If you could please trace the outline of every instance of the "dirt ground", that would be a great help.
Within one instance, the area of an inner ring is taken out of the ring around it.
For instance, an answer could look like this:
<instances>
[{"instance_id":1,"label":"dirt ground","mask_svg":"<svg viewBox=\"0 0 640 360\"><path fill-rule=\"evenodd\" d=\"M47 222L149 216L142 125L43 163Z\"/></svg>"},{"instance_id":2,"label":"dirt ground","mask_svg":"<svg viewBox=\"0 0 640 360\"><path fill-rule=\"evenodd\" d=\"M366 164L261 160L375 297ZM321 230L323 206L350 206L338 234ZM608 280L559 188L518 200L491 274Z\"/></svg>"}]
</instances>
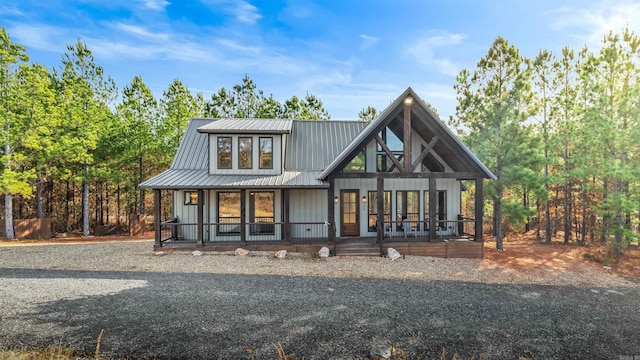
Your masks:
<instances>
[{"instance_id":1,"label":"dirt ground","mask_svg":"<svg viewBox=\"0 0 640 360\"><path fill-rule=\"evenodd\" d=\"M616 256L610 247L598 245L592 245L580 246L574 243L565 245L561 239L553 239L551 244L537 242L534 235L517 234L512 236L504 242L505 252L496 251L495 238L485 239L485 258L498 262L501 266L511 268L515 270L522 270L534 268L540 268L570 270L576 270L577 266L582 266L586 263L595 267L604 268L627 279L640 281L640 250L637 244L626 246L621 256Z\"/></svg>"},{"instance_id":2,"label":"dirt ground","mask_svg":"<svg viewBox=\"0 0 640 360\"><path fill-rule=\"evenodd\" d=\"M598 268L604 268L627 279L640 281L640 249L638 244L630 245L625 248L621 256L614 255L610 247L594 245L580 246L574 243L564 245L561 239L553 239L551 244L537 242L534 234L516 234L509 237L504 243L505 252L496 251L494 238L485 238L485 258L495 262L504 268L509 268L516 271L537 268L542 268L552 270L577 270L586 263ZM116 236L55 238L43 240L17 240L11 241L0 239L5 244L9 242L19 246L33 244L58 243L80 243L130 241L150 241L153 237L153 232L138 236Z\"/></svg>"}]
</instances>

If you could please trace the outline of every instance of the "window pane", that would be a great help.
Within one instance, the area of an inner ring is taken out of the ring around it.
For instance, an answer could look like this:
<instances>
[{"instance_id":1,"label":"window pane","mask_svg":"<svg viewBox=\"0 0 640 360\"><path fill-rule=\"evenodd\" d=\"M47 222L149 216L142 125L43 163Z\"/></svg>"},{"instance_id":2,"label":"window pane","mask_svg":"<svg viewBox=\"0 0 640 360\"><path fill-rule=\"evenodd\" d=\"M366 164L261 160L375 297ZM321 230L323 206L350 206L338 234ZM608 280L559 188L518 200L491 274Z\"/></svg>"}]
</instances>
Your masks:
<instances>
[{"instance_id":1,"label":"window pane","mask_svg":"<svg viewBox=\"0 0 640 360\"><path fill-rule=\"evenodd\" d=\"M366 154L364 149L363 151L358 154L345 166L344 171L345 172L365 172L365 164Z\"/></svg>"},{"instance_id":2,"label":"window pane","mask_svg":"<svg viewBox=\"0 0 640 360\"><path fill-rule=\"evenodd\" d=\"M218 225L218 233L240 233L241 211L240 196L240 192L220 192L218 195L218 222L226 225Z\"/></svg>"},{"instance_id":3,"label":"window pane","mask_svg":"<svg viewBox=\"0 0 640 360\"><path fill-rule=\"evenodd\" d=\"M239 137L238 148L239 146L238 156L239 168L243 169L247 169L252 167L252 138L248 137Z\"/></svg>"},{"instance_id":4,"label":"window pane","mask_svg":"<svg viewBox=\"0 0 640 360\"><path fill-rule=\"evenodd\" d=\"M218 150L218 168L223 169L227 169L231 168L231 159L232 141L232 137L218 137L218 142L217 146Z\"/></svg>"},{"instance_id":5,"label":"window pane","mask_svg":"<svg viewBox=\"0 0 640 360\"><path fill-rule=\"evenodd\" d=\"M184 196L185 194L184 204L187 205L194 205L198 204L198 193L193 191L185 191Z\"/></svg>"},{"instance_id":6,"label":"window pane","mask_svg":"<svg viewBox=\"0 0 640 360\"><path fill-rule=\"evenodd\" d=\"M275 214L274 200L275 196L274 192L252 192L250 195L250 223L252 223L250 229L251 234L275 234L275 228L274 224L275 220L274 214Z\"/></svg>"},{"instance_id":7,"label":"window pane","mask_svg":"<svg viewBox=\"0 0 640 360\"><path fill-rule=\"evenodd\" d=\"M259 138L260 146L260 154L259 163L261 169L269 169L273 168L273 138Z\"/></svg>"}]
</instances>

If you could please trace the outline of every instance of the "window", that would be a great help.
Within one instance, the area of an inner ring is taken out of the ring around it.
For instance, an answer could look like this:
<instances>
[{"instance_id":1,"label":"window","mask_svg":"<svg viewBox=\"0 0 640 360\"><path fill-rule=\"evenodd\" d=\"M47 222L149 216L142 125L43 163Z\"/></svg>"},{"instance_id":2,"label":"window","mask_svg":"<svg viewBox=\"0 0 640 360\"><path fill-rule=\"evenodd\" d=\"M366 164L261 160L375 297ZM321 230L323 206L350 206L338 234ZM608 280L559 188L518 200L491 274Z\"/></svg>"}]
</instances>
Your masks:
<instances>
[{"instance_id":1,"label":"window","mask_svg":"<svg viewBox=\"0 0 640 360\"><path fill-rule=\"evenodd\" d=\"M366 164L366 152L364 149L363 151L357 154L345 167L343 171L344 172L365 172Z\"/></svg>"},{"instance_id":2,"label":"window","mask_svg":"<svg viewBox=\"0 0 640 360\"><path fill-rule=\"evenodd\" d=\"M184 204L187 205L197 205L198 203L198 193L195 191L185 191L184 194Z\"/></svg>"},{"instance_id":3,"label":"window","mask_svg":"<svg viewBox=\"0 0 640 360\"><path fill-rule=\"evenodd\" d=\"M252 137L239 137L238 142L238 169L252 169Z\"/></svg>"},{"instance_id":4,"label":"window","mask_svg":"<svg viewBox=\"0 0 640 360\"><path fill-rule=\"evenodd\" d=\"M250 232L252 235L257 234L275 234L275 228L274 223L275 221L274 192L251 192L250 195Z\"/></svg>"},{"instance_id":5,"label":"window","mask_svg":"<svg viewBox=\"0 0 640 360\"><path fill-rule=\"evenodd\" d=\"M368 199L369 203L368 208L368 231L377 231L377 191L368 191ZM384 222L389 230L391 226L391 191L384 191Z\"/></svg>"},{"instance_id":6,"label":"window","mask_svg":"<svg viewBox=\"0 0 640 360\"><path fill-rule=\"evenodd\" d=\"M217 140L218 162L218 169L230 169L232 162L232 153L231 155L232 147L232 137L218 137Z\"/></svg>"},{"instance_id":7,"label":"window","mask_svg":"<svg viewBox=\"0 0 640 360\"><path fill-rule=\"evenodd\" d=\"M447 194L445 190L436 191L436 219L437 221L436 226L440 228L446 228L447 212L446 206L447 202L446 200ZM428 230L429 222L429 192L425 190L424 195L424 210L425 230Z\"/></svg>"},{"instance_id":8,"label":"window","mask_svg":"<svg viewBox=\"0 0 640 360\"><path fill-rule=\"evenodd\" d=\"M413 225L416 225L419 220L419 191L396 191L396 228L401 229L403 220L406 219L416 223Z\"/></svg>"},{"instance_id":9,"label":"window","mask_svg":"<svg viewBox=\"0 0 640 360\"><path fill-rule=\"evenodd\" d=\"M259 137L259 151L260 149L259 158L259 165L260 169L273 169L273 138L269 137Z\"/></svg>"},{"instance_id":10,"label":"window","mask_svg":"<svg viewBox=\"0 0 640 360\"><path fill-rule=\"evenodd\" d=\"M382 130L378 135L383 141L394 156L401 163L404 156L403 145L402 140L388 127ZM376 160L377 172L398 172L401 170L398 169L379 143L377 143L377 149Z\"/></svg>"},{"instance_id":11,"label":"window","mask_svg":"<svg viewBox=\"0 0 640 360\"><path fill-rule=\"evenodd\" d=\"M241 213L240 192L217 192L218 216L218 234L239 234L241 225Z\"/></svg>"}]
</instances>

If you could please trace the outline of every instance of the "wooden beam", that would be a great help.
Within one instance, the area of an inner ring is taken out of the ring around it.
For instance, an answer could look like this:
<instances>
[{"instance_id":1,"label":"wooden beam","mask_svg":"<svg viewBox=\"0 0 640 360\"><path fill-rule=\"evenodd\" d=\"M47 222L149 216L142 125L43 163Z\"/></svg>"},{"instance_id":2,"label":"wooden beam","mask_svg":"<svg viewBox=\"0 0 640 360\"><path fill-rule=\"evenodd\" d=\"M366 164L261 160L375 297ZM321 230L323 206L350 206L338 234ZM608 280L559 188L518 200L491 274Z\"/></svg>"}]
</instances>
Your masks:
<instances>
[{"instance_id":1,"label":"wooden beam","mask_svg":"<svg viewBox=\"0 0 640 360\"><path fill-rule=\"evenodd\" d=\"M411 134L412 130L411 119L411 106L405 104L404 110L403 129L403 134L404 156L404 163L403 172L409 172L411 167Z\"/></svg>"},{"instance_id":2,"label":"wooden beam","mask_svg":"<svg viewBox=\"0 0 640 360\"><path fill-rule=\"evenodd\" d=\"M418 166L428 154L433 147L434 147L438 140L438 136L434 136L430 142L428 144L424 150L416 160L411 166L411 168L410 172L414 172Z\"/></svg>"},{"instance_id":3,"label":"wooden beam","mask_svg":"<svg viewBox=\"0 0 640 360\"><path fill-rule=\"evenodd\" d=\"M242 243L246 245L247 234L246 233L246 191L247 190L243 189L240 192L241 213L240 232L240 239Z\"/></svg>"},{"instance_id":4,"label":"wooden beam","mask_svg":"<svg viewBox=\"0 0 640 360\"><path fill-rule=\"evenodd\" d=\"M377 211L376 223L377 225L377 239L378 243L382 246L384 239L384 178L377 178L377 205L376 203Z\"/></svg>"},{"instance_id":5,"label":"wooden beam","mask_svg":"<svg viewBox=\"0 0 640 360\"><path fill-rule=\"evenodd\" d=\"M475 201L475 241L483 241L483 220L484 212L483 189L483 178L476 178Z\"/></svg>"},{"instance_id":6,"label":"wooden beam","mask_svg":"<svg viewBox=\"0 0 640 360\"><path fill-rule=\"evenodd\" d=\"M291 243L290 228L290 189L282 189L283 199L283 215L284 219L283 240L288 243Z\"/></svg>"},{"instance_id":7,"label":"wooden beam","mask_svg":"<svg viewBox=\"0 0 640 360\"><path fill-rule=\"evenodd\" d=\"M327 228L329 240L333 245L333 253L335 254L336 237L336 233L335 228L336 230L335 219L335 207L336 205L334 201L334 180L330 178L329 183L329 188L327 192L328 216L328 230Z\"/></svg>"},{"instance_id":8,"label":"wooden beam","mask_svg":"<svg viewBox=\"0 0 640 360\"><path fill-rule=\"evenodd\" d=\"M384 141L380 138L378 134L375 134L375 139L381 146L384 151L390 158L396 167L401 171L403 171L403 167L399 161L397 160L395 156L388 147Z\"/></svg>"},{"instance_id":9,"label":"wooden beam","mask_svg":"<svg viewBox=\"0 0 640 360\"><path fill-rule=\"evenodd\" d=\"M205 198L203 189L198 189L197 192L198 199L197 206L197 246L204 246L204 208Z\"/></svg>"},{"instance_id":10,"label":"wooden beam","mask_svg":"<svg viewBox=\"0 0 640 360\"><path fill-rule=\"evenodd\" d=\"M398 173L376 172L368 172L366 173L337 173L332 176L335 178L393 178L422 178L426 179L435 178L435 179L442 178L451 178L461 180L474 180L478 178L484 178L484 174L469 172L454 172L450 173L446 172L420 173L408 172L410 173Z\"/></svg>"},{"instance_id":11,"label":"wooden beam","mask_svg":"<svg viewBox=\"0 0 640 360\"><path fill-rule=\"evenodd\" d=\"M429 181L429 241L436 239L437 232L436 217L436 201L437 203L436 194L436 178L430 178Z\"/></svg>"},{"instance_id":12,"label":"wooden beam","mask_svg":"<svg viewBox=\"0 0 640 360\"><path fill-rule=\"evenodd\" d=\"M154 247L162 247L162 243L161 240L162 236L161 231L161 221L162 223L161 214L161 189L154 189L154 229L155 235L154 233L155 240Z\"/></svg>"}]
</instances>

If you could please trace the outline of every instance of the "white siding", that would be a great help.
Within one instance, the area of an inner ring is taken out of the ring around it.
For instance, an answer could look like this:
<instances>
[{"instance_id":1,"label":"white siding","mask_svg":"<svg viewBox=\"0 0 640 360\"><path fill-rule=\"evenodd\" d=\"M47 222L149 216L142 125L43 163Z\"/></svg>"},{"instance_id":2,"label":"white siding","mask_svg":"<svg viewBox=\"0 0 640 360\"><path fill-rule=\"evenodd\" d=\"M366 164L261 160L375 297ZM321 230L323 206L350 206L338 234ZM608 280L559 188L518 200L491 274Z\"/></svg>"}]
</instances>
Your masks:
<instances>
[{"instance_id":1,"label":"white siding","mask_svg":"<svg viewBox=\"0 0 640 360\"><path fill-rule=\"evenodd\" d=\"M283 143L281 135L212 135L209 135L209 171L211 174L232 175L277 175L282 173L282 165ZM232 165L231 169L217 169L217 140L218 136L223 137L232 137ZM252 137L252 169L238 169L238 137ZM273 138L272 150L273 152L273 169L259 169L259 139L262 137L268 137Z\"/></svg>"},{"instance_id":2,"label":"white siding","mask_svg":"<svg viewBox=\"0 0 640 360\"><path fill-rule=\"evenodd\" d=\"M174 214L178 219L178 223L187 224L197 224L197 205L184 205L185 195L185 191L174 191L175 195L173 199L174 203ZM187 240L197 240L197 225L180 226L178 236L178 237ZM205 206L205 213L209 195L205 191L205 198L204 202ZM205 230L205 240L207 235Z\"/></svg>"},{"instance_id":3,"label":"white siding","mask_svg":"<svg viewBox=\"0 0 640 360\"><path fill-rule=\"evenodd\" d=\"M429 191L429 179L385 179L384 184L384 189L391 192L392 220L395 220L396 208L396 192L416 190L420 191L420 219L424 219L424 193ZM456 220L460 210L460 182L455 179L436 179L436 190L447 190L447 216L448 220ZM341 190L359 190L358 200L367 195L369 191L376 191L377 187L376 179L335 179L335 196L339 196ZM368 231L368 206L369 198L364 204L359 200L360 206L359 213L360 233L360 237L375 236L377 233ZM336 232L336 236L340 236L340 204L335 204Z\"/></svg>"},{"instance_id":4,"label":"white siding","mask_svg":"<svg viewBox=\"0 0 640 360\"><path fill-rule=\"evenodd\" d=\"M292 190L290 192L290 223L316 223L328 221L327 190ZM310 232L314 236L328 237L327 227L323 225L297 224L291 224L291 235L294 239L308 236Z\"/></svg>"}]
</instances>

